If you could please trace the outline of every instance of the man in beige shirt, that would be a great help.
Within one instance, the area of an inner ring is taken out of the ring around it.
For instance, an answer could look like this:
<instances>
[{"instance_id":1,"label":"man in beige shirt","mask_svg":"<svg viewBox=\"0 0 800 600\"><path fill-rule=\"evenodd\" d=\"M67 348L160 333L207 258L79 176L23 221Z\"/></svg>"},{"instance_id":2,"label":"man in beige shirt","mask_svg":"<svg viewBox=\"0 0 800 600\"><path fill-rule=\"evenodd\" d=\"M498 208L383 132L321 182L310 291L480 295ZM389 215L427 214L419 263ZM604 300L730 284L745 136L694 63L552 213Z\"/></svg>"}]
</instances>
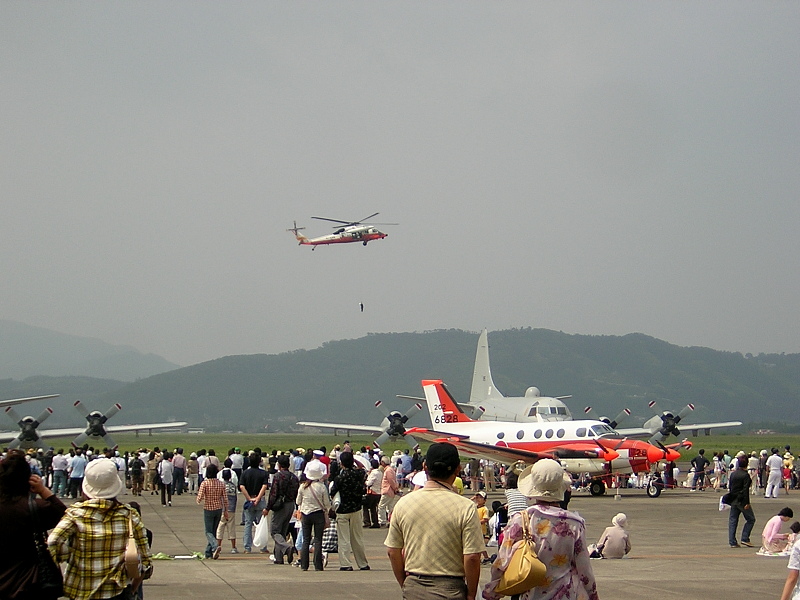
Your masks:
<instances>
[{"instance_id":1,"label":"man in beige shirt","mask_svg":"<svg viewBox=\"0 0 800 600\"><path fill-rule=\"evenodd\" d=\"M420 490L402 497L395 507L385 543L394 574L401 587L404 600L426 600L432 598L450 598L454 600L475 600L480 573L480 555L485 548L475 504L457 493L452 486L461 464L456 447L448 443L433 443L426 454L426 471L429 479Z\"/></svg>"}]
</instances>

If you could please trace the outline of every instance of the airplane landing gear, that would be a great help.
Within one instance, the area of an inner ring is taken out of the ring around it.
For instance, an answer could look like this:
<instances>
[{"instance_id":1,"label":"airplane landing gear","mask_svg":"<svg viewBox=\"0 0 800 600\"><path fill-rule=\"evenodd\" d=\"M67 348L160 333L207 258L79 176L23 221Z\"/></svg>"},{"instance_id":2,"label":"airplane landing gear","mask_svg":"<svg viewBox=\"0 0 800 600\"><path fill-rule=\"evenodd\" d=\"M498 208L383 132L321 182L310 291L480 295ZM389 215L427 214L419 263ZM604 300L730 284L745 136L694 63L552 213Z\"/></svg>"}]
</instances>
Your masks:
<instances>
[{"instance_id":1,"label":"airplane landing gear","mask_svg":"<svg viewBox=\"0 0 800 600\"><path fill-rule=\"evenodd\" d=\"M596 479L591 481L589 488L590 494L593 496L600 496L604 494L606 489L603 480Z\"/></svg>"},{"instance_id":2,"label":"airplane landing gear","mask_svg":"<svg viewBox=\"0 0 800 600\"><path fill-rule=\"evenodd\" d=\"M646 489L647 496L651 498L655 498L659 497L663 489L663 483L659 477L652 476L649 480Z\"/></svg>"}]
</instances>

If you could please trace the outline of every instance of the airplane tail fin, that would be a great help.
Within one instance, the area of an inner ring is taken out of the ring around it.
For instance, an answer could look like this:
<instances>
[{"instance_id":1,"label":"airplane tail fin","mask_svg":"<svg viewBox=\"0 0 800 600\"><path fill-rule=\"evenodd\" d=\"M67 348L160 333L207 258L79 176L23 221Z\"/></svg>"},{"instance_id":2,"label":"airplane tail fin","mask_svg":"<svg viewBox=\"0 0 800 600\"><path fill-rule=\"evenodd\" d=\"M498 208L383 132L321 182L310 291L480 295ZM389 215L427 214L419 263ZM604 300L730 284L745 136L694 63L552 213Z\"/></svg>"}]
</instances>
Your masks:
<instances>
[{"instance_id":1,"label":"airplane tail fin","mask_svg":"<svg viewBox=\"0 0 800 600\"><path fill-rule=\"evenodd\" d=\"M446 387L441 380L422 380L421 384L425 393L428 408L432 425L434 429L440 428L443 424L447 425L451 424L472 422L473 420L463 412Z\"/></svg>"},{"instance_id":2,"label":"airplane tail fin","mask_svg":"<svg viewBox=\"0 0 800 600\"><path fill-rule=\"evenodd\" d=\"M471 389L469 403L479 405L489 400L496 400L505 398L497 389L492 379L489 357L488 332L485 328L480 335L477 348Z\"/></svg>"}]
</instances>

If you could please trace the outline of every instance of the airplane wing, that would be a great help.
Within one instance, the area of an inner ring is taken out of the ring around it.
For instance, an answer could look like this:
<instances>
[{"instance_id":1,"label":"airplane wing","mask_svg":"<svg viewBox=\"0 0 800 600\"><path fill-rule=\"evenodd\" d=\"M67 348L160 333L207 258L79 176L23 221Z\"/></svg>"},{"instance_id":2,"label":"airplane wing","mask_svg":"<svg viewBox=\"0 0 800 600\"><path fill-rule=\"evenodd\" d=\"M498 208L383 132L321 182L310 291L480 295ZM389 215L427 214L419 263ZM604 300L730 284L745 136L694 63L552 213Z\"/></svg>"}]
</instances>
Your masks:
<instances>
[{"instance_id":1,"label":"airplane wing","mask_svg":"<svg viewBox=\"0 0 800 600\"><path fill-rule=\"evenodd\" d=\"M682 421L678 426L682 432L691 431L695 431L742 426L742 422L738 421L730 421L728 422L707 423L695 424L684 424ZM658 428L651 429L645 428L627 428L623 429L615 429L619 434L627 437L644 438L651 436L657 432Z\"/></svg>"},{"instance_id":2,"label":"airplane wing","mask_svg":"<svg viewBox=\"0 0 800 600\"><path fill-rule=\"evenodd\" d=\"M151 430L188 426L188 422L169 422L165 423L137 424L127 425L109 426L105 428L107 432L111 433L116 432L127 432ZM82 434L86 431L85 427L81 428L46 429L37 430L37 434L42 438L70 437ZM8 442L15 439L19 436L19 431L15 432L0 432L0 442Z\"/></svg>"},{"instance_id":3,"label":"airplane wing","mask_svg":"<svg viewBox=\"0 0 800 600\"><path fill-rule=\"evenodd\" d=\"M600 446L588 443L569 443L553 446L548 452L535 452L518 448L514 448L503 445L491 445L471 441L468 436L450 434L422 428L413 428L408 430L407 434L427 442L449 442L457 447L460 454L471 457L483 458L492 461L509 464L519 461L530 463L536 462L539 458L566 459L572 459L581 458L611 460L618 458L619 454L615 451L601 448Z\"/></svg>"},{"instance_id":4,"label":"airplane wing","mask_svg":"<svg viewBox=\"0 0 800 600\"><path fill-rule=\"evenodd\" d=\"M385 429L378 426L374 426L350 424L320 423L322 422L297 422L297 425L312 427L324 428L338 430L359 431L378 435L384 432Z\"/></svg>"},{"instance_id":5,"label":"airplane wing","mask_svg":"<svg viewBox=\"0 0 800 600\"><path fill-rule=\"evenodd\" d=\"M8 406L12 406L32 401L54 398L59 397L59 394L51 394L53 395L48 395L33 397L4 400L0 401L0 408Z\"/></svg>"},{"instance_id":6,"label":"airplane wing","mask_svg":"<svg viewBox=\"0 0 800 600\"><path fill-rule=\"evenodd\" d=\"M463 436L434 431L422 428L413 428L407 431L407 435L411 435L417 440L421 439L427 442L447 442L456 446L462 456L481 458L501 463L508 464L520 461L532 463L541 458L555 458L554 454L540 453L500 446L489 445L470 441L468 436Z\"/></svg>"}]
</instances>

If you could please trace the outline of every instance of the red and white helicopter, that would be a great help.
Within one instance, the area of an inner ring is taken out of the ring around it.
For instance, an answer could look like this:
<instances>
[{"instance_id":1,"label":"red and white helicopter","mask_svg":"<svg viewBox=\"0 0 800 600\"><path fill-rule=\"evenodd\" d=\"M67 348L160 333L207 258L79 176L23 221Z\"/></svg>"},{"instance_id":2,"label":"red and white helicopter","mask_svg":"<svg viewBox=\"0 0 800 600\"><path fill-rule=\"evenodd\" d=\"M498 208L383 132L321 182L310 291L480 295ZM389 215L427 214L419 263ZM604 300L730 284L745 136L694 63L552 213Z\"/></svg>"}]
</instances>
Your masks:
<instances>
[{"instance_id":1,"label":"red and white helicopter","mask_svg":"<svg viewBox=\"0 0 800 600\"><path fill-rule=\"evenodd\" d=\"M570 473L581 474L587 473L593 477L590 487L591 495L602 495L606 489L604 479L610 475L650 472L652 466L662 461L675 461L681 457L676 447L691 445L687 442L667 446L622 437L606 423L595 420L577 420L545 422L477 421L466 415L453 398L441 380L422 380L433 429L411 428L405 432L417 440L450 442L456 446L461 454L508 464L520 461L531 463L543 457L550 457L561 461ZM660 496L661 486L656 478L652 477L647 489L648 497Z\"/></svg>"},{"instance_id":2,"label":"red and white helicopter","mask_svg":"<svg viewBox=\"0 0 800 600\"><path fill-rule=\"evenodd\" d=\"M377 229L375 225L397 225L397 223L376 223L370 224L364 222L380 214L377 212L361 220L351 222L315 216L310 218L337 223L335 233L310 239L299 233L304 227L298 227L295 220L294 227L287 230L294 234L300 245L311 245L313 250L320 245L325 245L360 242L365 246L371 241L385 238L389 235Z\"/></svg>"}]
</instances>

